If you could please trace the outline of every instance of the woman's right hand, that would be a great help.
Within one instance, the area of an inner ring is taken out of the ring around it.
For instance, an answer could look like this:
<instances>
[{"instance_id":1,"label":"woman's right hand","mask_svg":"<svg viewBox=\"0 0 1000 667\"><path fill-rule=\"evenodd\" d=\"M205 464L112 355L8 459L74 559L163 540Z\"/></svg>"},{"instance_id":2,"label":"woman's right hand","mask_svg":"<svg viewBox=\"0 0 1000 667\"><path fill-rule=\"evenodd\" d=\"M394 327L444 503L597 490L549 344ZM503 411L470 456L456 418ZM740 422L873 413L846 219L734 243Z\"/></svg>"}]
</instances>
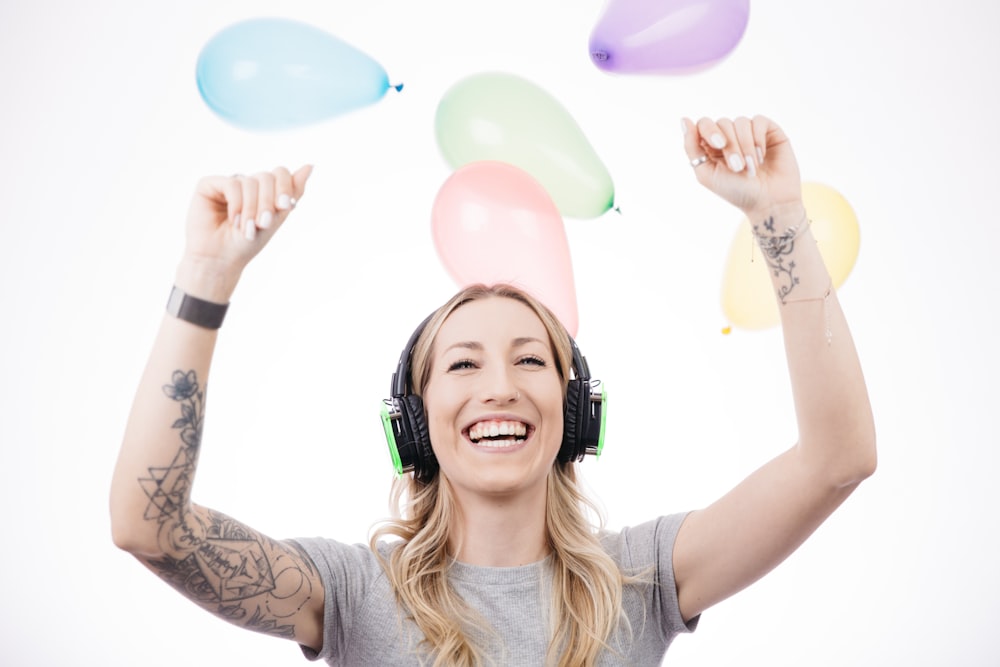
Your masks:
<instances>
[{"instance_id":1,"label":"woman's right hand","mask_svg":"<svg viewBox=\"0 0 1000 667\"><path fill-rule=\"evenodd\" d=\"M202 298L218 302L227 302L244 267L262 249L285 220L302 196L312 169L310 164L293 173L282 167L248 176L241 175L204 177L199 181L188 212L185 255L178 272L178 283L181 288Z\"/></svg>"}]
</instances>

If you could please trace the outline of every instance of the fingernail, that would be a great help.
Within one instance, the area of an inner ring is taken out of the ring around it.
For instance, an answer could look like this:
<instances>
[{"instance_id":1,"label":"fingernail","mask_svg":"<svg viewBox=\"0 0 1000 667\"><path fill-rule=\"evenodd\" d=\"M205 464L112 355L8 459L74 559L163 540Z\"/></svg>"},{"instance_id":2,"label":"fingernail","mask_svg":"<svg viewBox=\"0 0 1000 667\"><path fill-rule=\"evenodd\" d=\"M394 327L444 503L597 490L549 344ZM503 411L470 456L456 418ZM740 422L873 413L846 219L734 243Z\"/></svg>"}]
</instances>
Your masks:
<instances>
[{"instance_id":1,"label":"fingernail","mask_svg":"<svg viewBox=\"0 0 1000 667\"><path fill-rule=\"evenodd\" d=\"M269 211L264 211L259 218L258 226L262 229L266 229L270 227L273 219L273 214Z\"/></svg>"},{"instance_id":2,"label":"fingernail","mask_svg":"<svg viewBox=\"0 0 1000 667\"><path fill-rule=\"evenodd\" d=\"M282 194L278 197L276 206L280 210L286 210L290 208L290 196L286 194Z\"/></svg>"},{"instance_id":3,"label":"fingernail","mask_svg":"<svg viewBox=\"0 0 1000 667\"><path fill-rule=\"evenodd\" d=\"M688 127L686 122L685 119L681 119L681 123L682 135L686 135L688 131Z\"/></svg>"},{"instance_id":4,"label":"fingernail","mask_svg":"<svg viewBox=\"0 0 1000 667\"><path fill-rule=\"evenodd\" d=\"M750 154L746 154L745 159L746 165L749 176L754 177L756 174L756 168L753 156Z\"/></svg>"},{"instance_id":5,"label":"fingernail","mask_svg":"<svg viewBox=\"0 0 1000 667\"><path fill-rule=\"evenodd\" d=\"M742 170L744 165L742 160L739 155L733 153L728 158L728 162L730 167L734 172L738 172Z\"/></svg>"},{"instance_id":6,"label":"fingernail","mask_svg":"<svg viewBox=\"0 0 1000 667\"><path fill-rule=\"evenodd\" d=\"M252 220L247 220L245 224L245 236L246 240L250 241L254 240L256 233L256 223Z\"/></svg>"},{"instance_id":7,"label":"fingernail","mask_svg":"<svg viewBox=\"0 0 1000 667\"><path fill-rule=\"evenodd\" d=\"M762 148L756 146L756 150L758 158L758 163L762 164L764 158L764 154Z\"/></svg>"},{"instance_id":8,"label":"fingernail","mask_svg":"<svg viewBox=\"0 0 1000 667\"><path fill-rule=\"evenodd\" d=\"M291 198L290 199L290 207L293 208L296 206L297 202L297 200L293 197Z\"/></svg>"},{"instance_id":9,"label":"fingernail","mask_svg":"<svg viewBox=\"0 0 1000 667\"><path fill-rule=\"evenodd\" d=\"M717 149L721 149L725 147L726 143L724 136L718 133L714 133L710 138L710 144Z\"/></svg>"}]
</instances>

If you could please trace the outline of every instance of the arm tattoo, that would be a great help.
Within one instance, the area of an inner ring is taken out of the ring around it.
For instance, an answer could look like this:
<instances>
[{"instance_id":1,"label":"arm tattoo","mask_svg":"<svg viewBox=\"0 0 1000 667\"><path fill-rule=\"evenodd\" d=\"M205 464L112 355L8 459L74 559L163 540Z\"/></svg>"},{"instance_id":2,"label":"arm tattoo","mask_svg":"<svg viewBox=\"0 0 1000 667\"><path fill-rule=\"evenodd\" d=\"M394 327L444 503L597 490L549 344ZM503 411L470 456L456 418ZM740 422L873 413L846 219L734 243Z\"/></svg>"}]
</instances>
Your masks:
<instances>
[{"instance_id":1,"label":"arm tattoo","mask_svg":"<svg viewBox=\"0 0 1000 667\"><path fill-rule=\"evenodd\" d=\"M204 391L199 388L195 371L172 373L172 383L162 387L166 396L180 404L181 416L173 422L173 428L180 431L181 446L170 465L162 468L149 467L149 477L138 479L149 501L143 518L159 523L159 542L165 555L159 559L148 559L147 563L166 581L183 594L225 619L260 632L294 639L294 625L283 622L304 607L312 597L311 575L315 575L311 559L296 546L274 541L221 513L206 509L195 513L187 508L196 465L204 417Z\"/></svg>"},{"instance_id":2,"label":"arm tattoo","mask_svg":"<svg viewBox=\"0 0 1000 667\"><path fill-rule=\"evenodd\" d=\"M770 217L761 224L753 226L752 234L759 244L763 253L765 261L774 277L781 279L785 283L778 286L777 295L782 304L786 304L786 299L799 283L799 278L796 274L796 265L794 260L785 261L795 249L795 243L798 236L808 228L809 224L808 220L803 224L792 226L780 234L775 233L774 217Z\"/></svg>"},{"instance_id":3,"label":"arm tattoo","mask_svg":"<svg viewBox=\"0 0 1000 667\"><path fill-rule=\"evenodd\" d=\"M181 417L174 421L173 428L180 429L180 435L183 445L168 467L149 467L150 477L138 480L150 501L143 518L162 523L168 519L177 516L187 499L196 466L202 431L204 411L204 393L199 387L195 371L191 370L185 373L177 369L172 375L172 384L164 385L162 390L171 399L181 404Z\"/></svg>"}]
</instances>

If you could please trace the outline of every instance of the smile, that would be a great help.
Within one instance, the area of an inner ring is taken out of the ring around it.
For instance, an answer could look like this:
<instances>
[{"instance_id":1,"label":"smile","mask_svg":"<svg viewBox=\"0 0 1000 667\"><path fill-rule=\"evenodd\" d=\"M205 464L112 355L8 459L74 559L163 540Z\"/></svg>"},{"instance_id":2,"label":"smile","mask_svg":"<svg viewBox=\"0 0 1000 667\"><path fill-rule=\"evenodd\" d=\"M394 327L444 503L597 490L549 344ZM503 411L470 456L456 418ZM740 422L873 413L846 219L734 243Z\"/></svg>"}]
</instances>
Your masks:
<instances>
[{"instance_id":1,"label":"smile","mask_svg":"<svg viewBox=\"0 0 1000 667\"><path fill-rule=\"evenodd\" d=\"M469 427L467 434L470 441L477 446L498 449L513 447L523 443L527 438L533 428L523 422L510 420L488 420L486 421L478 422Z\"/></svg>"}]
</instances>

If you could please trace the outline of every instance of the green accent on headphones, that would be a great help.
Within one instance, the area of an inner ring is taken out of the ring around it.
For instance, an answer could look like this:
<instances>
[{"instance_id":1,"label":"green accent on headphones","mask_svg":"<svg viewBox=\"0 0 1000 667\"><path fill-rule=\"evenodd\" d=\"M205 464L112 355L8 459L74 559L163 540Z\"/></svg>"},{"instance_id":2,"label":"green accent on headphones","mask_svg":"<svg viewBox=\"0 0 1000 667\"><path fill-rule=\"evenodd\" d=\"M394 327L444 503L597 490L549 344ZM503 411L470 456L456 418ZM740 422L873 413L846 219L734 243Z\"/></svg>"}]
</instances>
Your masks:
<instances>
[{"instance_id":1,"label":"green accent on headphones","mask_svg":"<svg viewBox=\"0 0 1000 667\"><path fill-rule=\"evenodd\" d=\"M607 392L602 383L601 418L600 428L598 442L595 454L595 458L599 458L602 452L604 446L607 415L607 409L608 405Z\"/></svg>"},{"instance_id":2,"label":"green accent on headphones","mask_svg":"<svg viewBox=\"0 0 1000 667\"><path fill-rule=\"evenodd\" d=\"M403 465L396 444L394 430L391 421L392 419L389 412L388 406L384 402L381 409L381 418L393 465L397 476L403 476Z\"/></svg>"}]
</instances>

